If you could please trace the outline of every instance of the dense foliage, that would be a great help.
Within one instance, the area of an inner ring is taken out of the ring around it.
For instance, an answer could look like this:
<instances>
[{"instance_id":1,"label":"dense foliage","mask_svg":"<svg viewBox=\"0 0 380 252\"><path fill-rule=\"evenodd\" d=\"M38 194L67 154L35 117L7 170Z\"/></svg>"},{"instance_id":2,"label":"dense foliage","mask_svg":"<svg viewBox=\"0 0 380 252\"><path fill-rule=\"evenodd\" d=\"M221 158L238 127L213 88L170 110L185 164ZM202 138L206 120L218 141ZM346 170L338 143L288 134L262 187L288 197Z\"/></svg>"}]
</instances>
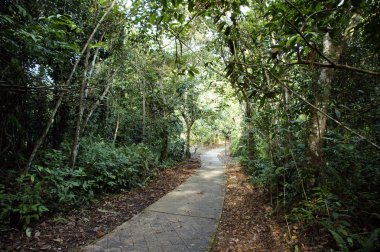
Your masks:
<instances>
[{"instance_id":1,"label":"dense foliage","mask_svg":"<svg viewBox=\"0 0 380 252\"><path fill-rule=\"evenodd\" d=\"M289 221L298 222L305 228L312 227L318 238L329 234L333 241L328 245L343 251L362 249L366 251L377 247L376 242L379 236L379 217L376 213L380 211L379 178L379 88L379 55L376 49L379 42L375 36L368 35L376 31L365 29L377 22L373 17L378 15L378 3L357 1L336 3L332 1L287 1L264 5L257 3L246 3L251 9L244 14L238 10L232 11L230 23L222 19L216 22L222 33L221 38L227 47L225 51L227 76L239 94L241 103L245 105L245 119L242 137L233 146L236 153L252 174L254 181L264 184L268 191L268 195L277 212L283 212ZM289 241L297 237L289 232ZM315 243L324 243L316 238Z\"/></svg>"},{"instance_id":2,"label":"dense foliage","mask_svg":"<svg viewBox=\"0 0 380 252\"><path fill-rule=\"evenodd\" d=\"M155 47L155 39L134 28L132 22L114 1L54 1L6 1L1 7L0 19L1 55L0 99L1 103L0 164L1 168L0 195L1 213L0 218L3 224L27 228L46 211L65 210L72 206L89 203L96 195L106 192L121 190L143 185L156 174L157 169L184 158L184 141L179 137L182 129L180 116L174 113L176 107L165 98L172 97L172 87L162 85L162 80L170 82L170 70L173 56Z\"/></svg>"},{"instance_id":3,"label":"dense foliage","mask_svg":"<svg viewBox=\"0 0 380 252\"><path fill-rule=\"evenodd\" d=\"M109 0L95 1L6 1L0 7L0 164L1 168L0 199L2 224L18 226L28 230L32 223L46 212L89 203L96 195L143 185L161 168L190 155L190 147L230 140L232 150L252 176L252 181L263 185L276 213L283 214L289 223L298 223L317 237L329 237L326 247L342 251L378 249L380 200L379 93L380 68L379 47L380 4L376 0L326 1L285 0L275 1L219 0L196 1L192 0L122 1ZM295 235L289 231L287 236L295 250L299 249Z\"/></svg>"}]
</instances>

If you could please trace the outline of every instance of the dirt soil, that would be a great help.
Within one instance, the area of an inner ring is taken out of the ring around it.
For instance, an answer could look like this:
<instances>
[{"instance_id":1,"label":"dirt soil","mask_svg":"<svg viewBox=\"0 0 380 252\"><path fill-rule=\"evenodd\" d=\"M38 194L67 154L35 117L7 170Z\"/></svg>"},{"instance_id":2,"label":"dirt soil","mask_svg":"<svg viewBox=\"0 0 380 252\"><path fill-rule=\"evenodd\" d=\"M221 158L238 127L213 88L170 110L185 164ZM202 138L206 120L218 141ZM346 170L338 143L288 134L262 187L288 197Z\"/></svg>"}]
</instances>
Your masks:
<instances>
[{"instance_id":1,"label":"dirt soil","mask_svg":"<svg viewBox=\"0 0 380 252\"><path fill-rule=\"evenodd\" d=\"M236 252L247 251L269 251L273 252L280 251L288 251L287 247L287 243L284 238L286 224L279 220L275 216L271 216L272 209L267 199L264 195L262 188L255 186L249 181L249 177L238 164L229 163L226 168L226 194L224 203L224 207L218 230L211 251L214 252L225 252L232 251Z\"/></svg>"},{"instance_id":2,"label":"dirt soil","mask_svg":"<svg viewBox=\"0 0 380 252\"><path fill-rule=\"evenodd\" d=\"M164 170L151 182L143 188L137 188L130 191L121 193L104 195L89 207L85 207L73 210L67 213L56 214L44 220L33 228L32 235L29 239L22 232L15 230L2 231L0 234L0 251L78 251L78 247L88 244L97 239L100 238L138 213L178 186L193 174L200 166L200 160L194 158L179 164L174 168Z\"/></svg>"}]
</instances>

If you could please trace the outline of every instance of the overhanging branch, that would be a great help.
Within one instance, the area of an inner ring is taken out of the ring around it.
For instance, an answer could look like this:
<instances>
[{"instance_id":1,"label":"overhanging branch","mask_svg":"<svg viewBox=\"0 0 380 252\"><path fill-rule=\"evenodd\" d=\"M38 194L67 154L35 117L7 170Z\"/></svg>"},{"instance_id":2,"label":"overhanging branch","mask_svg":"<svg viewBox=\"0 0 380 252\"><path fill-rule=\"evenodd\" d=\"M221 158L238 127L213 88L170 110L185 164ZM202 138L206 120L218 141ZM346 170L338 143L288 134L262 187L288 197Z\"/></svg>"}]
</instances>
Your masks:
<instances>
[{"instance_id":1,"label":"overhanging branch","mask_svg":"<svg viewBox=\"0 0 380 252\"><path fill-rule=\"evenodd\" d=\"M332 68L339 69L344 69L352 71L370 75L375 76L380 76L380 72L376 72L369 70L359 68L347 65L341 64L328 64L311 61L305 60L298 60L297 62L288 64L286 65L312 65L320 67Z\"/></svg>"},{"instance_id":2,"label":"overhanging branch","mask_svg":"<svg viewBox=\"0 0 380 252\"><path fill-rule=\"evenodd\" d=\"M297 97L303 102L328 118L346 130L364 140L376 148L380 150L380 146L374 142L370 140L361 134L345 125L345 124L341 122L324 112L320 109L308 101L307 100L307 99L291 88L283 81L270 71L268 69L268 72L276 81L278 83L287 89Z\"/></svg>"}]
</instances>

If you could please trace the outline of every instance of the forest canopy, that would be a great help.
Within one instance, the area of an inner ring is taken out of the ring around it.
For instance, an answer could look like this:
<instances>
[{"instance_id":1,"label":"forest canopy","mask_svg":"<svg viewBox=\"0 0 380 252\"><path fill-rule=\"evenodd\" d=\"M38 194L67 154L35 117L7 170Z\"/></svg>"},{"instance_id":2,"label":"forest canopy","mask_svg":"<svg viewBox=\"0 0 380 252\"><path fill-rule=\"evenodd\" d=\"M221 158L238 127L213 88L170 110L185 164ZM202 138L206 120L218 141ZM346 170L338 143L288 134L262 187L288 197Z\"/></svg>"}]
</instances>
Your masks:
<instances>
[{"instance_id":1,"label":"forest canopy","mask_svg":"<svg viewBox=\"0 0 380 252\"><path fill-rule=\"evenodd\" d=\"M91 203L98 195L142 186L154 177L157 172L191 155L191 146L212 145L229 139L232 154L246 169L255 184L262 185L275 213L283 215L287 222L302 223L305 229L329 237L328 247L342 251L378 249L380 200L380 119L380 34L380 2L373 0L334 0L320 1L290 0L262 1L240 0L138 0L134 1L110 0L57 1L43 0L3 0L0 9L0 217L1 225L17 227L28 232L36 221L47 212L62 211L71 207Z\"/></svg>"}]
</instances>

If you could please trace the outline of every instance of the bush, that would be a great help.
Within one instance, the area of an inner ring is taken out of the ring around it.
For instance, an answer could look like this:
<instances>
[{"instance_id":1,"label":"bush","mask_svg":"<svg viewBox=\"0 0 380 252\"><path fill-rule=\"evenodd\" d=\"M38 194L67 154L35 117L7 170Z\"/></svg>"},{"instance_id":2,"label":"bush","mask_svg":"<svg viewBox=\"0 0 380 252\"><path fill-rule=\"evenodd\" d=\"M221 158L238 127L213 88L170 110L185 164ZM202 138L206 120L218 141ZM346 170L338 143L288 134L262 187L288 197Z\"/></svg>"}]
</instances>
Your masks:
<instances>
[{"instance_id":1,"label":"bush","mask_svg":"<svg viewBox=\"0 0 380 252\"><path fill-rule=\"evenodd\" d=\"M97 191L114 191L120 189L125 189L143 185L156 174L157 158L144 144L134 144L128 147L123 147L115 148L113 145L102 142L95 143L86 145L83 149L78 164L85 169L89 178L94 181L94 185Z\"/></svg>"},{"instance_id":2,"label":"bush","mask_svg":"<svg viewBox=\"0 0 380 252\"><path fill-rule=\"evenodd\" d=\"M67 167L67 159L61 151L53 150L44 152L40 158L40 164L36 165L25 174L18 177L15 182L4 185L0 184L0 219L3 224L20 226L26 231L31 224L33 220L38 220L49 209L64 210L70 207L89 203L94 199L94 195L110 191L117 191L144 185L148 181L157 174L158 159L145 144L134 144L130 146L116 148L112 145L101 141L96 142L84 141L81 149L77 168ZM12 188L7 190L4 188Z\"/></svg>"},{"instance_id":3,"label":"bush","mask_svg":"<svg viewBox=\"0 0 380 252\"><path fill-rule=\"evenodd\" d=\"M44 212L48 211L47 207L46 207L42 198L42 182L36 179L35 175L31 174L27 174L25 175L21 175L17 180L15 187L20 189L16 192L9 191L5 191L5 186L0 184L0 205L1 209L0 218L4 224L10 224L18 226L22 226L23 229L25 229L30 225L33 220L38 220Z\"/></svg>"},{"instance_id":4,"label":"bush","mask_svg":"<svg viewBox=\"0 0 380 252\"><path fill-rule=\"evenodd\" d=\"M75 169L65 166L64 166L59 169L54 169L38 166L35 168L38 170L45 189L43 195L46 200L52 208L59 209L57 208L76 206L80 205L85 204L93 200L94 196L94 181L86 173L83 168L75 168Z\"/></svg>"},{"instance_id":5,"label":"bush","mask_svg":"<svg viewBox=\"0 0 380 252\"><path fill-rule=\"evenodd\" d=\"M180 161L182 160L184 156L185 146L185 141L181 138L179 138L174 141L170 142L168 150L168 157L173 160L176 161Z\"/></svg>"}]
</instances>

